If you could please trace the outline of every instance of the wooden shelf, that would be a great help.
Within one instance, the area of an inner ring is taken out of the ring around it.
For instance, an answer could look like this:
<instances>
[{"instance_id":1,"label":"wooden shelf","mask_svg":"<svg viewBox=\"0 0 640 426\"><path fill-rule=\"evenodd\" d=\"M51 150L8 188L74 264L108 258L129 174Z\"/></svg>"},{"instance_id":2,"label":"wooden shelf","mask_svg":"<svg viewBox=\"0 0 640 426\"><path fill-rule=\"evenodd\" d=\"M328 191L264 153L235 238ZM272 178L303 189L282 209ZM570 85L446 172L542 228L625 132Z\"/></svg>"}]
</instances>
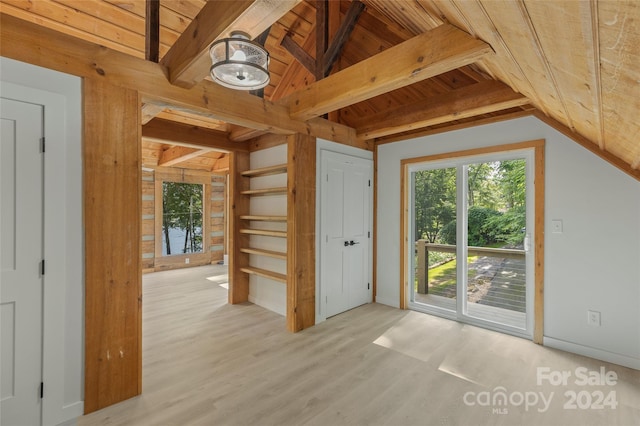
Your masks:
<instances>
[{"instance_id":1,"label":"wooden shelf","mask_svg":"<svg viewBox=\"0 0 640 426\"><path fill-rule=\"evenodd\" d=\"M240 251L244 253L265 256L283 260L287 260L287 254L284 252L280 252L268 250L259 249L251 248L241 248Z\"/></svg>"},{"instance_id":2,"label":"wooden shelf","mask_svg":"<svg viewBox=\"0 0 640 426\"><path fill-rule=\"evenodd\" d=\"M285 173L287 172L287 164L278 165L261 168L241 172L241 175L247 177L254 177Z\"/></svg>"},{"instance_id":3,"label":"wooden shelf","mask_svg":"<svg viewBox=\"0 0 640 426\"><path fill-rule=\"evenodd\" d=\"M257 221L265 221L282 222L286 222L287 220L287 216L280 216L258 215L242 215L241 214L240 219L244 220Z\"/></svg>"},{"instance_id":4,"label":"wooden shelf","mask_svg":"<svg viewBox=\"0 0 640 426\"><path fill-rule=\"evenodd\" d=\"M287 194L287 187L276 187L274 188L270 188L250 190L241 191L241 195L260 196L266 195Z\"/></svg>"},{"instance_id":5,"label":"wooden shelf","mask_svg":"<svg viewBox=\"0 0 640 426\"><path fill-rule=\"evenodd\" d=\"M251 274L271 279L277 281L285 283L288 281L286 275L259 268L251 267L241 267L240 270L248 274Z\"/></svg>"},{"instance_id":6,"label":"wooden shelf","mask_svg":"<svg viewBox=\"0 0 640 426\"><path fill-rule=\"evenodd\" d=\"M238 230L242 234L258 235L276 237L286 238L287 236L287 232L285 231L277 231L267 230L253 229L246 228Z\"/></svg>"}]
</instances>

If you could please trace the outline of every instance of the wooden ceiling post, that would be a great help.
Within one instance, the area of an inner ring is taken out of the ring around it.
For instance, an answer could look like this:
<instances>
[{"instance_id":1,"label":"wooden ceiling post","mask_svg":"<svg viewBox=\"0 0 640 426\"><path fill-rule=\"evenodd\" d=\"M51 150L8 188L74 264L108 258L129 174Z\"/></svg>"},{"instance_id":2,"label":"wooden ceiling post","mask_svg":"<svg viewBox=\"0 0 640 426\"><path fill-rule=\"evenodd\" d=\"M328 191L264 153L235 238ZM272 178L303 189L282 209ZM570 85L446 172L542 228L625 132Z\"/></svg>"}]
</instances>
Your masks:
<instances>
[{"instance_id":1,"label":"wooden ceiling post","mask_svg":"<svg viewBox=\"0 0 640 426\"><path fill-rule=\"evenodd\" d=\"M316 24L315 28L316 42L315 69L314 76L315 74L316 81L322 80L325 76L324 65L323 66L324 55L326 51L328 42L328 0L316 0Z\"/></svg>"},{"instance_id":2,"label":"wooden ceiling post","mask_svg":"<svg viewBox=\"0 0 640 426\"><path fill-rule=\"evenodd\" d=\"M159 38L160 20L160 4L159 0L146 0L145 33L145 59L157 63L159 60L159 50L160 42Z\"/></svg>"}]
</instances>

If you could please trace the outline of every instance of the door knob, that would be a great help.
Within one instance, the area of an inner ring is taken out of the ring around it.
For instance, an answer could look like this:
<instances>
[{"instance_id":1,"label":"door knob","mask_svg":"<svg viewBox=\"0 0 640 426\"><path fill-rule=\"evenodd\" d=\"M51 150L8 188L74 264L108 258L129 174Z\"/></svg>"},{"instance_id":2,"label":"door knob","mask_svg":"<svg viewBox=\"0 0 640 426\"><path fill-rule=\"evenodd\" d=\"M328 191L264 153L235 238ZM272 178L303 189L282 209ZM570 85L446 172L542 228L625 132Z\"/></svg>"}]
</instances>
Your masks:
<instances>
[{"instance_id":1,"label":"door knob","mask_svg":"<svg viewBox=\"0 0 640 426\"><path fill-rule=\"evenodd\" d=\"M351 246L352 246L356 244L361 244L358 242L356 242L352 240L349 242L350 247Z\"/></svg>"},{"instance_id":2,"label":"door knob","mask_svg":"<svg viewBox=\"0 0 640 426\"><path fill-rule=\"evenodd\" d=\"M349 241L345 241L344 244L345 247L349 246Z\"/></svg>"}]
</instances>

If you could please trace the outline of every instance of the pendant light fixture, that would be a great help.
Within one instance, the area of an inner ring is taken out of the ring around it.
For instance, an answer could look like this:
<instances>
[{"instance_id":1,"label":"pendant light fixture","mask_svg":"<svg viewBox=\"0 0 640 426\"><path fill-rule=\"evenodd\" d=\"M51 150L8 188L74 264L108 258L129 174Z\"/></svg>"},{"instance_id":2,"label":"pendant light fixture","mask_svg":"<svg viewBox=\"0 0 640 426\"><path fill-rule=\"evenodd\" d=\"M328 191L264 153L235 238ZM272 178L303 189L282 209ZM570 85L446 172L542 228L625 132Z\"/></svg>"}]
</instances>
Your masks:
<instances>
[{"instance_id":1,"label":"pendant light fixture","mask_svg":"<svg viewBox=\"0 0 640 426\"><path fill-rule=\"evenodd\" d=\"M210 48L210 55L212 62L210 73L212 80L226 87L239 90L255 90L263 88L269 84L270 78L268 69L269 61L269 53L260 45L252 41L245 32L233 31L230 38L226 38L215 41Z\"/></svg>"}]
</instances>

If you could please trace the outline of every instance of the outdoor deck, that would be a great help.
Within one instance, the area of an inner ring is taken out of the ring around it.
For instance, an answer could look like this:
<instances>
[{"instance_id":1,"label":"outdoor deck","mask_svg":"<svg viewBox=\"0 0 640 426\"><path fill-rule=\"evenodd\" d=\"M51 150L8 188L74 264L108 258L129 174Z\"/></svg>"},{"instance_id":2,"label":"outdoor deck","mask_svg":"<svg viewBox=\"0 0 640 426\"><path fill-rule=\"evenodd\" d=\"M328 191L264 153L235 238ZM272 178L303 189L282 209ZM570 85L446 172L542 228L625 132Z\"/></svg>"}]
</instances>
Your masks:
<instances>
[{"instance_id":1,"label":"outdoor deck","mask_svg":"<svg viewBox=\"0 0 640 426\"><path fill-rule=\"evenodd\" d=\"M498 249L479 247L470 247L468 265L467 312L469 316L523 328L525 324L526 300L526 270L524 250L510 249ZM416 276L416 289L414 301L418 303L437 306L455 311L457 294L456 264L455 255L449 261L427 268L429 252L455 253L456 246L418 243L418 266ZM424 248L424 254L419 253ZM421 270L420 265L426 266Z\"/></svg>"}]
</instances>

